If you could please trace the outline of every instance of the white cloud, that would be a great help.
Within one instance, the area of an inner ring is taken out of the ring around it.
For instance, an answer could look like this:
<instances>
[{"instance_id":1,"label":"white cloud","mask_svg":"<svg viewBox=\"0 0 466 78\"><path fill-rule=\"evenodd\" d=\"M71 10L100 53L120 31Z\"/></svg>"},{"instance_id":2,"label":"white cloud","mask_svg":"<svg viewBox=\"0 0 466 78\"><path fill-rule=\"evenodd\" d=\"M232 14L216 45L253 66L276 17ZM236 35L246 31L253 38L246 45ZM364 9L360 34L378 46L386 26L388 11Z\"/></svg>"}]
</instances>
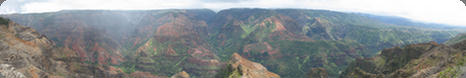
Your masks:
<instances>
[{"instance_id":1,"label":"white cloud","mask_svg":"<svg viewBox=\"0 0 466 78\"><path fill-rule=\"evenodd\" d=\"M44 0L23 0L24 4L21 4L5 2L5 6L0 7L0 13L6 13L19 12L23 13L56 11L68 9L100 9L123 10L137 10L160 9L171 9L175 8L182 9L205 8L213 9L217 11L222 9L233 8L297 8L320 9L324 9L349 12L359 12L377 14L399 16L415 20L422 21L466 26L466 6L458 0L230 0L179 0ZM17 6L20 8L4 8L9 6Z\"/></svg>"},{"instance_id":2,"label":"white cloud","mask_svg":"<svg viewBox=\"0 0 466 78\"><path fill-rule=\"evenodd\" d=\"M78 9L101 9L120 10L139 10L156 9L177 8L193 8L193 5L197 2L193 1L172 0L168 1L154 0L149 1L143 0L50 0L46 2L35 2L26 4L21 7L22 13L41 12L57 11L61 10Z\"/></svg>"}]
</instances>

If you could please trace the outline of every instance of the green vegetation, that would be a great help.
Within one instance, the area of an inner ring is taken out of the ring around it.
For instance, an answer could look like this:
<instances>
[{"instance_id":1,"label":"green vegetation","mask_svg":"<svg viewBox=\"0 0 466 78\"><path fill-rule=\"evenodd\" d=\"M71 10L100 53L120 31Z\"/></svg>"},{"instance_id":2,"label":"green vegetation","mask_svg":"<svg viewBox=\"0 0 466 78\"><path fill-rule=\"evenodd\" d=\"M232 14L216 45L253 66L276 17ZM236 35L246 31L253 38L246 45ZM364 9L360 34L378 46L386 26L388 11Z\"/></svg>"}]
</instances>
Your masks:
<instances>
[{"instance_id":1,"label":"green vegetation","mask_svg":"<svg viewBox=\"0 0 466 78\"><path fill-rule=\"evenodd\" d=\"M464 71L461 71L465 69L466 56L463 56L459 58L454 59L456 60L455 62L456 64L445 69L440 72L439 73L438 77L441 78L456 78L460 76L461 76L462 73L464 73Z\"/></svg>"},{"instance_id":2,"label":"green vegetation","mask_svg":"<svg viewBox=\"0 0 466 78\"><path fill-rule=\"evenodd\" d=\"M459 71L460 69L457 67L448 67L448 68L440 72L438 76L440 78L457 78L457 76L461 74Z\"/></svg>"},{"instance_id":3,"label":"green vegetation","mask_svg":"<svg viewBox=\"0 0 466 78\"><path fill-rule=\"evenodd\" d=\"M466 40L466 34L458 34L458 35L452 38L445 42L445 44L450 45L460 42Z\"/></svg>"},{"instance_id":4,"label":"green vegetation","mask_svg":"<svg viewBox=\"0 0 466 78\"><path fill-rule=\"evenodd\" d=\"M7 25L8 24L10 20L5 18L1 18L0 16L0 25L4 24L2 25Z\"/></svg>"},{"instance_id":5,"label":"green vegetation","mask_svg":"<svg viewBox=\"0 0 466 78\"><path fill-rule=\"evenodd\" d=\"M285 78L305 78L310 68L325 68L330 77L337 77L356 58L368 58L377 55L382 49L409 44L427 42L432 41L443 42L452 37L452 34L458 34L459 31L443 29L438 29L422 28L410 26L403 26L381 22L367 17L354 14L342 13L326 11L292 10L267 10L271 13L264 14L246 13L252 15L246 16L239 16L235 20L244 23L240 25L242 33L238 35L233 32L225 32L215 33L209 43L221 47L215 48L218 53L217 55L223 60L229 56L233 52L238 52L252 61L258 62L266 66L269 70L278 74ZM276 19L282 21L280 22L265 21L265 18L273 19L279 16L288 16L292 18L299 17L306 17L306 19L301 19L298 21L308 21L303 24L298 23L298 25L294 27L294 21L283 22L280 17ZM286 25L287 31L281 32L274 32L276 23L280 23ZM275 54L271 54L264 43L265 42L269 43L272 47L272 51L280 53ZM216 36L221 34L225 35L229 38L225 40L217 40ZM311 39L310 41L301 41L296 35L301 36L303 35ZM227 27L236 27L231 23L226 23ZM218 45L218 43L224 43L224 45ZM243 52L246 48L249 52ZM384 65L379 63L374 63L378 65ZM384 60L380 57L379 61Z\"/></svg>"},{"instance_id":6,"label":"green vegetation","mask_svg":"<svg viewBox=\"0 0 466 78\"><path fill-rule=\"evenodd\" d=\"M278 67L268 67L273 72L284 72L290 72L286 74L293 74L291 75L281 75L287 78L287 76L292 77L299 77L300 74L306 74L309 69L317 67L322 67L328 70L330 76L337 76L340 71L344 69L347 63L352 61L355 59L346 55L350 51L355 48L351 46L355 46L360 45L351 41L316 41L312 42L292 41L278 41L276 42L269 42L276 47L280 47L280 52L282 52L283 57L280 59L275 59L271 58L265 59L259 59L262 60L271 60L271 61L261 62L262 64L269 65L273 60L277 60L283 62L282 65L286 65L286 67L276 66ZM254 56L260 57L260 55L256 55ZM296 68L289 68L291 67L298 67ZM353 52L359 51L358 49ZM256 58L251 58L254 59Z\"/></svg>"},{"instance_id":7,"label":"green vegetation","mask_svg":"<svg viewBox=\"0 0 466 78\"><path fill-rule=\"evenodd\" d=\"M245 25L241 25L241 29L242 28L244 32L241 36L241 38L246 38L249 34L255 30L256 30L257 26Z\"/></svg>"},{"instance_id":8,"label":"green vegetation","mask_svg":"<svg viewBox=\"0 0 466 78\"><path fill-rule=\"evenodd\" d=\"M235 69L231 67L233 66L230 65L225 66L227 67L221 69L219 73L220 74L218 74L214 77L219 78L240 78L242 74L239 69Z\"/></svg>"},{"instance_id":9,"label":"green vegetation","mask_svg":"<svg viewBox=\"0 0 466 78\"><path fill-rule=\"evenodd\" d=\"M130 74L136 71L135 66L134 64L130 64L129 62L124 62L126 63L120 64L122 65L114 66L119 68L122 69L123 72L129 74Z\"/></svg>"},{"instance_id":10,"label":"green vegetation","mask_svg":"<svg viewBox=\"0 0 466 78\"><path fill-rule=\"evenodd\" d=\"M269 10L267 9L229 9L217 13L209 11L179 10L146 11L116 12L103 12L98 11L94 12L66 11L56 13L46 13L30 14L14 16L5 16L17 21L34 20L20 23L31 25L43 34L55 34L48 37L57 43L58 46L64 46L64 42L68 35L77 35L72 37L71 44L77 44L74 42L82 42L83 48L90 49L96 43L109 52L120 51L126 61L118 65L113 66L120 68L126 73L131 73L137 71L150 72L157 75L170 76L178 72L186 70L195 77L206 75L213 75L205 72L217 70L222 68L217 66L204 64L204 61L208 61L217 60L221 63L228 61L233 53L237 52L250 60L262 64L269 70L280 75L284 78L306 78L311 68L324 68L328 73L329 77L338 77L345 68L353 61L358 58L369 58L379 54L382 49L397 46L415 43L419 43L432 41L443 42L455 35L464 31L445 29L424 28L420 26L409 26L389 23L357 14L318 10L280 9ZM237 77L241 75L236 69L224 69L228 73L220 77ZM170 29L169 35L158 35L159 28L173 24L174 28L164 27ZM386 58L375 58L375 66L382 66L390 63L385 62ZM7 24L9 20L1 18L0 24ZM410 57L402 57L402 59L395 59L395 61L406 62L404 59ZM195 49L202 49L202 53L194 54ZM459 41L466 38L462 37L457 38L450 41ZM89 64L99 64L91 61L85 62ZM91 58L99 58L98 53ZM445 74L450 73L450 71L445 71ZM197 26L205 24L209 26ZM284 28L278 26L283 24ZM280 31L276 31L278 27Z\"/></svg>"}]
</instances>

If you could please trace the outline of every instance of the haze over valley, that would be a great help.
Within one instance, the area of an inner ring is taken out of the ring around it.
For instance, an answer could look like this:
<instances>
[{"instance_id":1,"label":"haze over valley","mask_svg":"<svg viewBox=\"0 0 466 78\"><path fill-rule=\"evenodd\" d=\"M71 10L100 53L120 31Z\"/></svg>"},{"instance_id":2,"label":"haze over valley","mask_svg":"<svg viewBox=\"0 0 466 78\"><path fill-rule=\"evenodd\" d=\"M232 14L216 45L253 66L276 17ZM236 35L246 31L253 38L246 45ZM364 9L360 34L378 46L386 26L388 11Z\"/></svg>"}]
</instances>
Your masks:
<instances>
[{"instance_id":1,"label":"haze over valley","mask_svg":"<svg viewBox=\"0 0 466 78\"><path fill-rule=\"evenodd\" d=\"M462 24L454 24L450 22L441 22L418 21L400 16L389 16L382 14L300 8L257 8L198 9L194 8L135 10L99 10L77 9L32 13L10 13L0 15L0 57L5 59L0 60L0 77L13 78L444 78L461 78L465 77L466 29Z\"/></svg>"}]
</instances>

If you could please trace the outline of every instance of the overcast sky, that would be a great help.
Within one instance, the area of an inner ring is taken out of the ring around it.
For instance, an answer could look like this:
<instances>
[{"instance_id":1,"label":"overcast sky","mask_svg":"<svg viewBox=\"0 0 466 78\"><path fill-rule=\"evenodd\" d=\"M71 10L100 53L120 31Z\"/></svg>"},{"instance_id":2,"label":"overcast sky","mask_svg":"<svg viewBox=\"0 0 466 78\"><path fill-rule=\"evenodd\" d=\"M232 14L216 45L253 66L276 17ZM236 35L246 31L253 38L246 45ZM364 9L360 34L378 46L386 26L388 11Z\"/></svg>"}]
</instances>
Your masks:
<instances>
[{"instance_id":1,"label":"overcast sky","mask_svg":"<svg viewBox=\"0 0 466 78\"><path fill-rule=\"evenodd\" d=\"M418 21L430 22L455 25L461 25L466 26L466 6L459 0L7 0L0 8L0 14L13 13L28 13L47 12L74 9L94 9L117 10L139 10L162 9L183 9L206 8L218 11L222 9L233 8L294 8L317 9L322 9L349 12L358 12L385 15L405 17L411 19Z\"/></svg>"}]
</instances>

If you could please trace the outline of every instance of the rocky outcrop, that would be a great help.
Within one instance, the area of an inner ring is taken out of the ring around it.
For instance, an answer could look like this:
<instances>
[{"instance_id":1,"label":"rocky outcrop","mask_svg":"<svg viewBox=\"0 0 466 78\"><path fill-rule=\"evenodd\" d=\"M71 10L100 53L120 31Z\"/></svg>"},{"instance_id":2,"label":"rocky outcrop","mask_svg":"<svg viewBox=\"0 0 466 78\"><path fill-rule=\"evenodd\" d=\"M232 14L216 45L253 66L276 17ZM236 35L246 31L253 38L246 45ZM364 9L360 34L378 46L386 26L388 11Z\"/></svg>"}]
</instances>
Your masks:
<instances>
[{"instance_id":1,"label":"rocky outcrop","mask_svg":"<svg viewBox=\"0 0 466 78\"><path fill-rule=\"evenodd\" d=\"M416 43L432 41L437 41L442 42L449 37L426 38L433 37L423 32L411 31L412 28L394 28L388 27L388 30L384 27L386 23L362 16L321 10L272 9L264 9L234 8L220 11L212 18L208 28L210 33L212 45L221 47L221 50L228 50L224 55L231 55L227 52L237 52L247 58L256 60L268 68L268 70L274 71L283 77L298 78L308 77L309 70L313 68L325 68L331 78L338 77L341 71L356 58L365 57L370 57L376 55L376 52L383 49L399 45L404 45L410 43ZM416 30L422 27L412 27ZM438 34L435 31L429 33Z\"/></svg>"},{"instance_id":2,"label":"rocky outcrop","mask_svg":"<svg viewBox=\"0 0 466 78\"><path fill-rule=\"evenodd\" d=\"M265 67L258 63L250 61L244 58L238 54L236 53L234 53L231 58L227 66L218 76L224 78L280 78L280 76L279 75L268 71Z\"/></svg>"},{"instance_id":3,"label":"rocky outcrop","mask_svg":"<svg viewBox=\"0 0 466 78\"><path fill-rule=\"evenodd\" d=\"M374 56L380 49L410 43L417 43L435 40L442 42L450 37L452 33L445 29L419 29L415 27L392 25L387 26L387 23L376 21L357 14L336 12L323 10L285 9L230 9L217 12L205 9L194 9L190 10L176 9L162 10L126 11L92 10L68 10L56 12L27 14L16 14L0 15L23 25L33 27L40 33L44 34L58 46L71 50L78 56L78 60L89 64L86 66L103 65L95 67L103 70L112 69L104 65L114 65L129 74L135 71L148 72L138 74L154 74L166 76L170 76L182 70L189 72L192 77L201 78L209 78L219 70L226 59L234 52L238 52L247 58L262 64L269 70L288 78L302 78L308 76L311 68L324 68L330 77L336 76L356 58ZM113 73L118 71L110 71Z\"/></svg>"},{"instance_id":4,"label":"rocky outcrop","mask_svg":"<svg viewBox=\"0 0 466 78\"><path fill-rule=\"evenodd\" d=\"M2 64L2 70L6 69L6 71L1 71L3 76L9 77L20 77L18 78L24 77L33 78L46 77L48 73L44 71L48 70L42 68L49 68L49 64L53 62L45 57L52 48L53 50L52 43L46 37L38 34L32 29L28 27L21 26L17 24L12 22L8 22L8 24L4 24L0 25L0 59L1 57L0 64ZM12 76L10 73L15 73L17 76ZM23 76L19 75L23 73Z\"/></svg>"},{"instance_id":5,"label":"rocky outcrop","mask_svg":"<svg viewBox=\"0 0 466 78\"><path fill-rule=\"evenodd\" d=\"M185 10L172 9L170 10L138 11L131 12L127 11L95 11L91 10L75 11L63 11L47 14L45 13L36 15L11 15L11 19L22 24L37 29L38 32L42 33L55 42L57 46L61 46L73 50L79 56L81 61L91 63L97 65L121 65L122 68L134 69L143 72L156 73L159 75L170 76L179 72L181 68L188 72L192 73L192 76L198 76L205 78L204 76L211 76L211 74L215 74L220 60L214 52L213 47L208 44L206 40L207 36L207 18L214 15L214 11L201 9Z\"/></svg>"},{"instance_id":6,"label":"rocky outcrop","mask_svg":"<svg viewBox=\"0 0 466 78\"><path fill-rule=\"evenodd\" d=\"M190 78L190 76L187 72L183 71L181 72L180 72L172 76L171 78Z\"/></svg>"},{"instance_id":7,"label":"rocky outcrop","mask_svg":"<svg viewBox=\"0 0 466 78\"><path fill-rule=\"evenodd\" d=\"M3 78L25 78L25 75L23 73L16 71L15 72L15 68L8 64L1 64L0 67L0 77Z\"/></svg>"},{"instance_id":8,"label":"rocky outcrop","mask_svg":"<svg viewBox=\"0 0 466 78\"><path fill-rule=\"evenodd\" d=\"M466 66L463 62L466 62L466 58L464 56L466 53L465 49L466 45L465 46L466 41L462 41L462 42L449 46L433 42L429 43L417 44L408 45L403 47L398 47L386 49L382 51L381 55L374 58L365 59L361 59L357 60L349 66L345 72L340 76L343 78L463 78L465 73L464 70Z\"/></svg>"},{"instance_id":9,"label":"rocky outcrop","mask_svg":"<svg viewBox=\"0 0 466 78\"><path fill-rule=\"evenodd\" d=\"M105 78L120 78L125 76L121 72L115 71L111 71L108 69L112 66L100 66L90 65L79 61L79 58L74 51L64 48L57 47L54 42L50 40L45 36L38 33L33 29L29 27L22 26L13 22L8 21L7 20L8 24L0 24L0 66L0 70L1 76L8 78L45 78L49 77L56 78L90 78L94 77ZM0 18L0 19L4 20L6 19Z\"/></svg>"}]
</instances>

